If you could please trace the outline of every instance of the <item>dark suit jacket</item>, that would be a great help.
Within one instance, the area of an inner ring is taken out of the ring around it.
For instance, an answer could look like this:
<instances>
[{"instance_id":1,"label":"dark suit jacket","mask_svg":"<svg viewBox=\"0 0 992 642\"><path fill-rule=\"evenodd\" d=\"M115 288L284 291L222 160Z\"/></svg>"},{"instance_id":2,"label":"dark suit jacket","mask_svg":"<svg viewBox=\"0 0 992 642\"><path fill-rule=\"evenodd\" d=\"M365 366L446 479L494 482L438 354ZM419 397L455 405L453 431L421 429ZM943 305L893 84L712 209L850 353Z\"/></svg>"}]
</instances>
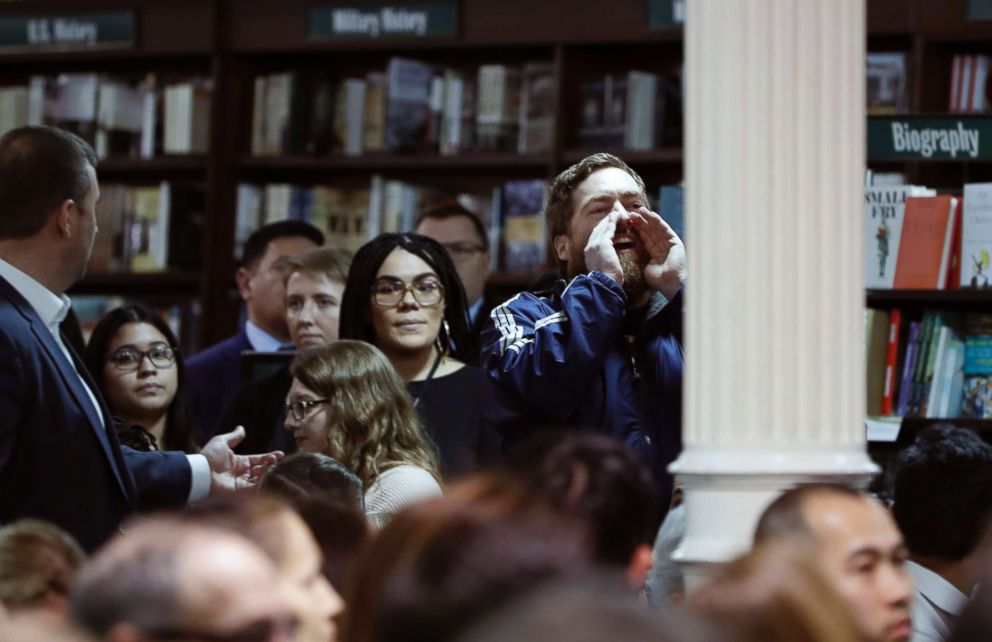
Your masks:
<instances>
[{"instance_id":1,"label":"dark suit jacket","mask_svg":"<svg viewBox=\"0 0 992 642\"><path fill-rule=\"evenodd\" d=\"M205 443L208 439L216 434L230 430L233 426L219 426L223 410L243 384L243 373L241 355L242 351L252 350L243 325L237 334L198 353L187 360L185 372L186 378L185 387L188 399L200 433L201 443Z\"/></svg>"},{"instance_id":2,"label":"dark suit jacket","mask_svg":"<svg viewBox=\"0 0 992 642\"><path fill-rule=\"evenodd\" d=\"M287 366L272 375L249 382L239 390L225 410L221 421L222 425L229 426L244 425L246 432L245 439L236 450L244 454L264 453L279 449L288 455L297 451L297 446L292 434L284 428L285 414L284 403L292 383L292 377Z\"/></svg>"},{"instance_id":3,"label":"dark suit jacket","mask_svg":"<svg viewBox=\"0 0 992 642\"><path fill-rule=\"evenodd\" d=\"M103 424L75 370L34 309L7 281L0 277L0 523L23 517L35 517L53 522L75 536L85 549L93 550L114 533L124 516L139 505L156 506L184 503L189 492L191 471L185 456L180 453L141 453L120 447L105 402L76 355L75 364L99 402Z\"/></svg>"}]
</instances>

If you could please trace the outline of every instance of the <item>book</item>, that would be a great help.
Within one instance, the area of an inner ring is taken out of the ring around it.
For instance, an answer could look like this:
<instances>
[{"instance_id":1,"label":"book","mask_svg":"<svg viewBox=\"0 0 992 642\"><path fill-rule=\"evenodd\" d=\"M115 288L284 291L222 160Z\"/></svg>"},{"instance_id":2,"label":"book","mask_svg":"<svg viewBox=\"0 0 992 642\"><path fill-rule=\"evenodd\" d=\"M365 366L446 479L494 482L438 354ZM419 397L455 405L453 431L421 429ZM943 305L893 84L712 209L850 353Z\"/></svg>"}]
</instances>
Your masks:
<instances>
[{"instance_id":1,"label":"book","mask_svg":"<svg viewBox=\"0 0 992 642\"><path fill-rule=\"evenodd\" d=\"M865 272L866 288L891 289L893 285L905 210L905 199L911 196L935 196L935 191L912 185L891 187L878 187L870 186L865 188Z\"/></svg>"},{"instance_id":2,"label":"book","mask_svg":"<svg viewBox=\"0 0 992 642\"><path fill-rule=\"evenodd\" d=\"M881 415L893 415L894 403L897 391L898 361L902 315L898 308L893 308L889 314L889 325L887 335L887 342L883 383L881 410Z\"/></svg>"},{"instance_id":3,"label":"book","mask_svg":"<svg viewBox=\"0 0 992 642\"><path fill-rule=\"evenodd\" d=\"M125 82L105 77L100 80L98 95L97 125L94 148L99 158L106 158L110 156L139 156L143 131L145 92L141 86L133 86Z\"/></svg>"},{"instance_id":4,"label":"book","mask_svg":"<svg viewBox=\"0 0 992 642\"><path fill-rule=\"evenodd\" d=\"M167 154L187 154L206 153L209 148L210 117L212 85L208 79L196 79L190 81L168 85L164 89L164 120L163 151Z\"/></svg>"},{"instance_id":5,"label":"book","mask_svg":"<svg viewBox=\"0 0 992 642\"><path fill-rule=\"evenodd\" d=\"M581 111L578 132L578 143L581 148L593 150L602 148L604 144L606 121L606 112L604 100L605 88L605 81L602 77L581 82L579 86Z\"/></svg>"},{"instance_id":6,"label":"book","mask_svg":"<svg viewBox=\"0 0 992 642\"><path fill-rule=\"evenodd\" d=\"M0 88L0 135L12 129L28 125L28 86L12 86Z\"/></svg>"},{"instance_id":7,"label":"book","mask_svg":"<svg viewBox=\"0 0 992 642\"><path fill-rule=\"evenodd\" d=\"M393 151L410 152L419 150L425 145L430 116L430 105L432 81L434 72L431 66L422 62L404 58L395 57L390 59L387 69L386 105L384 139L385 148Z\"/></svg>"},{"instance_id":8,"label":"book","mask_svg":"<svg viewBox=\"0 0 992 642\"><path fill-rule=\"evenodd\" d=\"M547 186L543 180L519 180L506 182L502 188L501 211L503 251L503 269L513 272L535 273L542 268L546 260L546 245L543 209Z\"/></svg>"},{"instance_id":9,"label":"book","mask_svg":"<svg viewBox=\"0 0 992 642\"><path fill-rule=\"evenodd\" d=\"M481 65L478 72L478 103L476 115L476 131L478 148L482 150L503 152L516 151L518 143L518 132L520 113L521 70L502 65Z\"/></svg>"},{"instance_id":10,"label":"book","mask_svg":"<svg viewBox=\"0 0 992 642\"><path fill-rule=\"evenodd\" d=\"M880 115L906 113L908 109L907 74L906 52L867 52L866 57L866 86L867 114L872 115Z\"/></svg>"},{"instance_id":11,"label":"book","mask_svg":"<svg viewBox=\"0 0 992 642\"><path fill-rule=\"evenodd\" d=\"M555 83L554 68L552 62L530 62L523 65L522 76L518 152L522 154L545 153L551 151L554 126L555 96Z\"/></svg>"},{"instance_id":12,"label":"book","mask_svg":"<svg viewBox=\"0 0 992 642\"><path fill-rule=\"evenodd\" d=\"M960 288L988 288L990 284L992 253L992 183L966 183L964 187L964 202L962 208L962 215L960 249Z\"/></svg>"},{"instance_id":13,"label":"book","mask_svg":"<svg viewBox=\"0 0 992 642\"><path fill-rule=\"evenodd\" d=\"M655 143L655 123L657 112L658 74L640 71L630 71L627 75L627 118L624 137L624 148L628 150L649 150L653 148Z\"/></svg>"},{"instance_id":14,"label":"book","mask_svg":"<svg viewBox=\"0 0 992 642\"><path fill-rule=\"evenodd\" d=\"M663 185L659 190L658 213L673 229L680 238L685 242L684 227L684 187L681 185Z\"/></svg>"},{"instance_id":15,"label":"book","mask_svg":"<svg viewBox=\"0 0 992 642\"><path fill-rule=\"evenodd\" d=\"M950 196L934 196L930 197L910 197L906 199L903 222L892 288L903 289L942 289L946 287L948 274L951 268L952 246L957 214L957 199Z\"/></svg>"},{"instance_id":16,"label":"book","mask_svg":"<svg viewBox=\"0 0 992 642\"><path fill-rule=\"evenodd\" d=\"M866 374L866 411L868 416L877 416L882 414L882 399L884 388L886 351L888 343L889 313L883 310L868 308L864 312L864 331Z\"/></svg>"},{"instance_id":17,"label":"book","mask_svg":"<svg viewBox=\"0 0 992 642\"><path fill-rule=\"evenodd\" d=\"M902 374L898 388L898 398L894 413L899 416L907 416L912 388L913 379L920 347L920 339L922 323L918 321L911 321L909 327L908 336L903 361Z\"/></svg>"},{"instance_id":18,"label":"book","mask_svg":"<svg viewBox=\"0 0 992 642\"><path fill-rule=\"evenodd\" d=\"M386 108L386 77L384 73L373 72L366 75L366 98L364 114L363 147L365 151L380 151L384 149L385 112Z\"/></svg>"},{"instance_id":19,"label":"book","mask_svg":"<svg viewBox=\"0 0 992 642\"><path fill-rule=\"evenodd\" d=\"M99 80L96 73L64 73L52 78L43 80L44 92L43 123L75 133L93 146L95 142Z\"/></svg>"}]
</instances>

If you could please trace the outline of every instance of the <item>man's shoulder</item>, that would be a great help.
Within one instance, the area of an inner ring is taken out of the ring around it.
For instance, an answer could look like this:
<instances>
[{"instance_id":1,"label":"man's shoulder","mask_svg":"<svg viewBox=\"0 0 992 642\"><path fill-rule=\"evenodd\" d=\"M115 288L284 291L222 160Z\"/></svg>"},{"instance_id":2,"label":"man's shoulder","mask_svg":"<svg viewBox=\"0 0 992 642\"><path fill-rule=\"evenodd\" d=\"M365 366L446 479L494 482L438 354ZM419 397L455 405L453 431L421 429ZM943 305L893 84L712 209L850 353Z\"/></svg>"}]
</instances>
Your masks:
<instances>
[{"instance_id":1,"label":"man's shoulder","mask_svg":"<svg viewBox=\"0 0 992 642\"><path fill-rule=\"evenodd\" d=\"M194 369L215 365L217 361L231 359L239 360L241 352L251 348L243 331L239 332L224 340L204 349L190 357L187 362L187 368Z\"/></svg>"}]
</instances>

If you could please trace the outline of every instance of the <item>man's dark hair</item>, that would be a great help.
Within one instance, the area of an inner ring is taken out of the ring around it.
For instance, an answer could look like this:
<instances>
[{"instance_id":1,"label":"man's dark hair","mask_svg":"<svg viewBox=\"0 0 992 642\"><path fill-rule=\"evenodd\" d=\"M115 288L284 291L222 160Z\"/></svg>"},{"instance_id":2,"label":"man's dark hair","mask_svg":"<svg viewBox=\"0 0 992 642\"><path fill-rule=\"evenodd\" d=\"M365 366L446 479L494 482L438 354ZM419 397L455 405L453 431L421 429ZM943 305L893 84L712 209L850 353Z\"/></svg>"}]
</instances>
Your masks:
<instances>
[{"instance_id":1,"label":"man's dark hair","mask_svg":"<svg viewBox=\"0 0 992 642\"><path fill-rule=\"evenodd\" d=\"M438 275L444 289L444 319L447 323L442 325L438 338L443 346L451 346L452 357L467 363L472 363L478 360L478 342L469 322L468 307L463 286L449 255L437 241L423 235L412 233L385 233L366 243L357 251L353 259L341 305L339 338L357 340L377 345L374 329L370 320L371 289L381 266L392 252L399 248L419 257Z\"/></svg>"},{"instance_id":2,"label":"man's dark hair","mask_svg":"<svg viewBox=\"0 0 992 642\"><path fill-rule=\"evenodd\" d=\"M785 537L799 536L812 538L814 535L803 514L803 509L807 501L819 495L838 495L856 499L865 499L869 497L866 493L852 487L834 483L813 483L800 485L785 492L770 504L761 515L755 530L754 543L758 544Z\"/></svg>"},{"instance_id":3,"label":"man's dark hair","mask_svg":"<svg viewBox=\"0 0 992 642\"><path fill-rule=\"evenodd\" d=\"M515 457L514 468L532 483L535 491L543 493L553 506L584 521L592 534L594 558L597 562L613 566L627 567L638 546L652 543L658 523L658 499L650 471L632 450L624 444L606 435L589 432L569 433L553 431L540 436L521 446Z\"/></svg>"},{"instance_id":4,"label":"man's dark hair","mask_svg":"<svg viewBox=\"0 0 992 642\"><path fill-rule=\"evenodd\" d=\"M0 138L0 219L0 239L20 239L32 237L42 229L50 213L69 198L79 203L87 193L94 188L88 174L88 167L97 165L97 157L90 145L74 134L51 127L31 126L12 129Z\"/></svg>"},{"instance_id":5,"label":"man's dark hair","mask_svg":"<svg viewBox=\"0 0 992 642\"><path fill-rule=\"evenodd\" d=\"M992 447L971 430L947 424L938 424L929 427L919 433L914 442L899 454L894 481L894 516L912 554L956 561L972 554L984 535L992 503Z\"/></svg>"},{"instance_id":6,"label":"man's dark hair","mask_svg":"<svg viewBox=\"0 0 992 642\"><path fill-rule=\"evenodd\" d=\"M319 246L324 244L325 238L323 233L317 228L305 222L293 220L287 220L265 225L251 234L244 244L240 261L241 267L252 269L265 253L268 246L272 241L280 238L301 237L309 239Z\"/></svg>"},{"instance_id":7,"label":"man's dark hair","mask_svg":"<svg viewBox=\"0 0 992 642\"><path fill-rule=\"evenodd\" d=\"M308 452L301 452L289 456L277 463L270 469L261 482L261 490L278 496L291 502L309 498L317 500L333 502L359 509L364 510L364 491L362 481L357 475L333 458L322 453Z\"/></svg>"},{"instance_id":8,"label":"man's dark hair","mask_svg":"<svg viewBox=\"0 0 992 642\"><path fill-rule=\"evenodd\" d=\"M452 200L441 203L420 213L416 221L415 228L419 228L420 224L426 219L446 220L450 218L461 217L467 218L471 223L477 234L483 251L488 251L490 246L488 236L484 226L479 218L475 213L461 205L456 201Z\"/></svg>"},{"instance_id":9,"label":"man's dark hair","mask_svg":"<svg viewBox=\"0 0 992 642\"><path fill-rule=\"evenodd\" d=\"M334 588L340 593L344 592L351 567L358 555L371 540L372 534L370 524L363 510L350 505L316 499L297 500L289 500L311 531L323 555L322 572Z\"/></svg>"}]
</instances>

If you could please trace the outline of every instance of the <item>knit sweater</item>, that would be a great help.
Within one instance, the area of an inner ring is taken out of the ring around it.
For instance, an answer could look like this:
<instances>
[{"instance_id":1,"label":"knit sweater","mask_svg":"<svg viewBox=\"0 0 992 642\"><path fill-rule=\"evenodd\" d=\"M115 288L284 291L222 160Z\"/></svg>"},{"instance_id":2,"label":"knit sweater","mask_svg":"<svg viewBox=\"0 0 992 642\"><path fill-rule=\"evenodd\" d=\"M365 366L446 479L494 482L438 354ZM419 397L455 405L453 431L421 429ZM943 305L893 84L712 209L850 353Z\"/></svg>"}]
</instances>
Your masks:
<instances>
[{"instance_id":1,"label":"knit sweater","mask_svg":"<svg viewBox=\"0 0 992 642\"><path fill-rule=\"evenodd\" d=\"M439 497L443 494L438 483L429 472L416 466L403 464L386 470L369 486L364 495L366 514L370 521L377 526L384 526L392 515L410 505L435 497Z\"/></svg>"}]
</instances>

